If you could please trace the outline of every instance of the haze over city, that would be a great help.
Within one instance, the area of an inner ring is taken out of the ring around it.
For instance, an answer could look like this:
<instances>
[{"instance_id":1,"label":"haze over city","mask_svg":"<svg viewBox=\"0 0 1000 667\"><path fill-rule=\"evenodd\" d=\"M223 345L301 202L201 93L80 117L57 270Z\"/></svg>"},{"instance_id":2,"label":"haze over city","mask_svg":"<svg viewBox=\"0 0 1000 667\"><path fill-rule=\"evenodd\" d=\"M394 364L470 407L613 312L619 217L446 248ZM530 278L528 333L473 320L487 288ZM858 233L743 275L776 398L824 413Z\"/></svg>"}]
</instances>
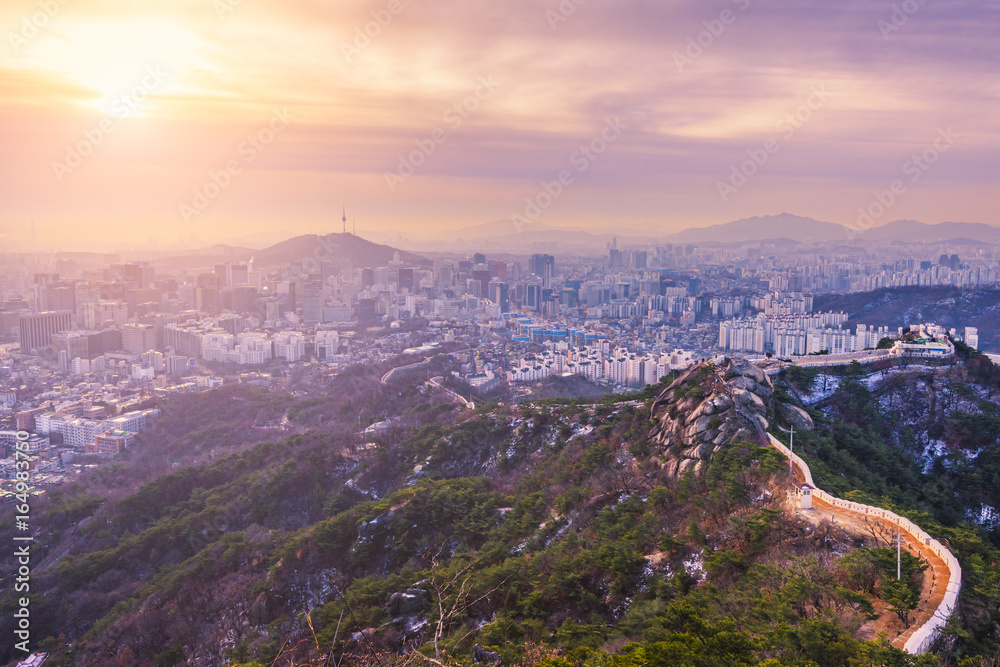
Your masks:
<instances>
[{"instance_id":1,"label":"haze over city","mask_svg":"<svg viewBox=\"0 0 1000 667\"><path fill-rule=\"evenodd\" d=\"M1000 607L1000 0L509 0L3 0L0 4L0 667L999 667Z\"/></svg>"},{"instance_id":2,"label":"haze over city","mask_svg":"<svg viewBox=\"0 0 1000 667\"><path fill-rule=\"evenodd\" d=\"M350 6L321 1L186 0L168 3L16 0L0 7L5 46L0 51L0 230L8 247L28 249L33 242L47 247L105 249L116 244L241 241L259 247L276 240L275 227L289 234L335 231L345 201L360 232L430 235L521 215L567 170L572 181L530 221L570 229L626 228L657 234L782 211L848 225L898 178L907 188L873 224L902 219L999 223L995 199L1000 143L995 120L998 105L996 3L948 2L807 2L621 3L598 1L467 3L420 0L371 1ZM906 171L906 164L934 146L943 131L954 139L931 163ZM744 184L732 173L756 154L759 160Z\"/></svg>"}]
</instances>

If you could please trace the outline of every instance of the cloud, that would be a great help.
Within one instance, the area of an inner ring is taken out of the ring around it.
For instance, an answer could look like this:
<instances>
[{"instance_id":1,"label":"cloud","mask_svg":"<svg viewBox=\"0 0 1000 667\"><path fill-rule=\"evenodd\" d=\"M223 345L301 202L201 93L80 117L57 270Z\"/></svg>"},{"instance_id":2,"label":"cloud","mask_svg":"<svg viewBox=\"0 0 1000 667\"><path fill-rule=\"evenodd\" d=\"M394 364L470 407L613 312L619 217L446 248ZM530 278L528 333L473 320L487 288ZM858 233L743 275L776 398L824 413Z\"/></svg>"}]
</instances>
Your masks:
<instances>
[{"instance_id":1,"label":"cloud","mask_svg":"<svg viewBox=\"0 0 1000 667\"><path fill-rule=\"evenodd\" d=\"M546 215L551 223L601 224L612 209L641 223L685 227L786 209L841 222L899 170L899 165L942 127L953 126L965 137L899 207L902 217L968 219L1000 224L991 195L1000 141L994 115L1000 90L996 81L998 4L936 0L922 5L887 35L878 22L892 21L893 3L753 0L736 2L516 0L502 4L451 0L369 0L351 5L315 0L234 2L221 17L212 0L152 3L74 0L19 54L0 51L1 175L9 184L0 200L0 221L13 222L33 214L71 222L78 211L170 221L169 210L278 105L293 106L298 120L245 179L255 187L235 187L204 218L236 216L242 211L273 211L274 218L314 220L332 200L353 199L356 209L378 211L371 224L399 227L415 214L427 225L477 222L506 217L585 142L612 116L627 119L629 130ZM100 119L101 106L151 60L190 74L149 96L142 114L100 148L74 178L87 186L55 183L49 164L80 133ZM738 195L720 205L714 186L747 151L774 134L781 117L798 109L814 87L825 85L833 95ZM389 193L382 175L436 127L448 130L447 139L404 187ZM484 75L502 84L455 128L444 115L470 94ZM0 24L14 31L35 6L19 2L0 9ZM707 30L711 36L693 61L679 71L674 58ZM735 17L716 35L724 11ZM948 196L949 188L962 188L962 200Z\"/></svg>"}]
</instances>

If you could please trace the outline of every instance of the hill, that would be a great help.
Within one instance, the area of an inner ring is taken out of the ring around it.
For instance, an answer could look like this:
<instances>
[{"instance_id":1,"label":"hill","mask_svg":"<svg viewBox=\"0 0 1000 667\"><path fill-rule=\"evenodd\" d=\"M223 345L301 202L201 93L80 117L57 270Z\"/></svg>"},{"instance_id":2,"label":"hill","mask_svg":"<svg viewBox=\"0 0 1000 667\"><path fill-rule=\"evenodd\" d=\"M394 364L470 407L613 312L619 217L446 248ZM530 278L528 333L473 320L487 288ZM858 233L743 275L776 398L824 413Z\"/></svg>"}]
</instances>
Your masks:
<instances>
[{"instance_id":1,"label":"hill","mask_svg":"<svg viewBox=\"0 0 1000 667\"><path fill-rule=\"evenodd\" d=\"M282 264L305 260L310 261L335 261L347 260L357 267L370 267L387 266L397 252L401 261L409 265L431 265L430 260L411 253L371 242L350 233L341 233L322 236L312 234L295 237L253 253L254 262L259 265Z\"/></svg>"},{"instance_id":2,"label":"hill","mask_svg":"<svg viewBox=\"0 0 1000 667\"><path fill-rule=\"evenodd\" d=\"M371 242L349 233L339 233L323 236L312 234L294 237L259 250L220 245L197 252L161 259L156 263L172 270L213 268L216 264L253 260L256 266L289 264L293 262L303 262L308 271L318 271L320 263L326 261L337 262L347 259L354 267L369 268L388 265L398 252L401 261L410 266L426 266L431 264L430 260L415 254Z\"/></svg>"},{"instance_id":3,"label":"hill","mask_svg":"<svg viewBox=\"0 0 1000 667\"><path fill-rule=\"evenodd\" d=\"M1000 243L1000 228L980 223L944 222L937 224L927 224L912 220L897 220L860 232L855 232L842 225L785 213L774 215L753 217L707 227L691 228L667 238L667 242L694 243L743 243L768 240L785 239L801 243L846 243L854 240L863 242L934 243L953 241L965 243L980 243L995 244Z\"/></svg>"},{"instance_id":4,"label":"hill","mask_svg":"<svg viewBox=\"0 0 1000 667\"><path fill-rule=\"evenodd\" d=\"M848 294L817 296L814 302L815 310L847 311L850 319L847 326L859 323L904 327L914 323L933 322L949 328L956 328L960 333L969 326L978 328L980 340L979 348L985 352L1000 353L1000 288L919 287L914 286Z\"/></svg>"},{"instance_id":5,"label":"hill","mask_svg":"<svg viewBox=\"0 0 1000 667\"><path fill-rule=\"evenodd\" d=\"M518 402L536 402L548 399L583 399L589 402L593 402L611 393L606 387L594 383L581 376L567 376L554 375L524 388L531 391L514 399Z\"/></svg>"},{"instance_id":6,"label":"hill","mask_svg":"<svg viewBox=\"0 0 1000 667\"><path fill-rule=\"evenodd\" d=\"M709 242L742 243L775 239L789 239L800 242L848 242L847 228L838 224L820 221L786 213L776 215L752 217L727 223L698 228L690 228L667 238L668 242L681 243L700 243Z\"/></svg>"},{"instance_id":7,"label":"hill","mask_svg":"<svg viewBox=\"0 0 1000 667\"><path fill-rule=\"evenodd\" d=\"M825 489L893 505L955 548L968 575L954 638L940 656L956 660L997 651L993 629L1000 618L1000 538L986 526L967 523L964 510L983 500L998 455L996 406L988 398L963 404L984 435L956 453L926 472L923 458L890 439L893 405L873 399L856 369L849 369L825 408L795 403L794 394L809 394L808 374L770 380L746 364L698 364L669 385L588 402L568 400L462 409L419 378L381 385L382 368L349 368L312 396L270 406L266 390L230 388L169 400L156 430L144 434L121 462L92 472L75 485L32 500L32 521L45 527L32 580L32 631L56 665L306 664L455 665L478 662L547 667L671 665L918 665L875 634L903 628L893 609L920 595L920 563L904 558L904 581L895 584L895 553L826 522L806 522L783 503L789 488L785 458L756 442L761 433L807 413L816 426L795 439ZM1000 380L971 363L933 382L996 392ZM284 411L297 434L251 439L251 413L270 421ZM8 549L0 558L3 581L10 581L17 564ZM0 524L0 540L10 541L13 525ZM2 615L0 632L11 633L12 616ZM969 488L972 495L955 498L948 489ZM376 422L381 428L359 433L359 427ZM0 604L10 606L9 587Z\"/></svg>"},{"instance_id":8,"label":"hill","mask_svg":"<svg viewBox=\"0 0 1000 667\"><path fill-rule=\"evenodd\" d=\"M884 240L920 242L944 242L954 240L959 240L991 244L1000 244L1000 228L980 223L952 222L944 222L932 225L912 220L897 220L861 233L857 237L866 240Z\"/></svg>"}]
</instances>

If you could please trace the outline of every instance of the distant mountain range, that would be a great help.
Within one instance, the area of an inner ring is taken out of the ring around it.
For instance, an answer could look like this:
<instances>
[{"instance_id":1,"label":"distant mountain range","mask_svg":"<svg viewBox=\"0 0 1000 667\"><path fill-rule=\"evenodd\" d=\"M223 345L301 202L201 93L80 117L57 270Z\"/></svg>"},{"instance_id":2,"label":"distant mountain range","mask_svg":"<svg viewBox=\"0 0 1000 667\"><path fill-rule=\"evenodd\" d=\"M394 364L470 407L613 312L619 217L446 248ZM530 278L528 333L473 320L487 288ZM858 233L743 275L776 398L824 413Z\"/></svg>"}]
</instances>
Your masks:
<instances>
[{"instance_id":1,"label":"distant mountain range","mask_svg":"<svg viewBox=\"0 0 1000 667\"><path fill-rule=\"evenodd\" d=\"M810 218L783 213L779 215L754 217L702 228L691 228L669 237L666 241L689 243L743 243L768 240L787 239L802 243L827 242L848 242L852 240L919 243L931 243L953 241L969 241L981 243L1000 243L1000 228L980 223L944 222L937 224L927 224L912 220L896 220L881 226L862 231L854 230L839 224L820 221Z\"/></svg>"},{"instance_id":2,"label":"distant mountain range","mask_svg":"<svg viewBox=\"0 0 1000 667\"><path fill-rule=\"evenodd\" d=\"M969 240L983 243L1000 244L1000 228L981 223L953 222L944 222L932 225L911 220L898 220L865 232L860 238L871 240L911 241L916 240L927 242L937 242L955 240Z\"/></svg>"},{"instance_id":3,"label":"distant mountain range","mask_svg":"<svg viewBox=\"0 0 1000 667\"><path fill-rule=\"evenodd\" d=\"M383 240L416 250L439 251L458 251L485 250L504 253L559 252L563 254L603 253L614 239L621 248L677 243L711 245L725 245L784 240L789 243L838 243L865 242L935 243L949 241L1000 244L1000 228L980 223L946 222L938 224L928 224L910 220L898 220L864 231L853 230L842 225L786 213L777 215L759 216L706 227L693 227L674 234L625 228L605 229L568 228L532 223L518 230L510 220L500 220L459 229L435 236L415 237L408 233L394 232L374 235Z\"/></svg>"},{"instance_id":4,"label":"distant mountain range","mask_svg":"<svg viewBox=\"0 0 1000 667\"><path fill-rule=\"evenodd\" d=\"M731 244L780 239L787 239L799 242L845 242L849 240L848 229L840 224L820 221L810 218L784 213L778 215L753 217L707 227L690 228L666 238L667 242L680 243L720 243Z\"/></svg>"},{"instance_id":5,"label":"distant mountain range","mask_svg":"<svg viewBox=\"0 0 1000 667\"><path fill-rule=\"evenodd\" d=\"M610 231L553 226L540 223L531 223L519 229L509 219L490 222L431 235L417 237L405 232L366 232L367 236L416 251L439 252L473 252L477 251L518 254L534 253L569 254L603 254L606 247L616 238L620 246L625 242L633 246L652 245L662 242L663 237L657 234L633 229L625 229Z\"/></svg>"},{"instance_id":6,"label":"distant mountain range","mask_svg":"<svg viewBox=\"0 0 1000 667\"><path fill-rule=\"evenodd\" d=\"M376 243L350 233L334 233L325 236L310 234L295 237L259 250L221 245L159 261L170 268L202 269L220 263L254 259L257 265L278 265L311 258L329 260L349 259L355 266L384 266L398 253L401 260L412 265L430 265L431 261L413 251L466 253L486 252L492 255L542 253L569 255L603 255L614 241L619 248L641 248L669 244L691 244L714 246L767 242L791 246L801 243L851 244L860 242L909 243L1000 244L1000 227L980 223L950 222L927 224L912 220L897 220L869 230L858 232L839 224L783 213L778 215L758 216L706 227L690 228L671 235L633 229L600 230L557 227L534 222L519 230L510 220L501 220L447 232L434 237L414 237L401 232L365 233L392 245Z\"/></svg>"}]
</instances>

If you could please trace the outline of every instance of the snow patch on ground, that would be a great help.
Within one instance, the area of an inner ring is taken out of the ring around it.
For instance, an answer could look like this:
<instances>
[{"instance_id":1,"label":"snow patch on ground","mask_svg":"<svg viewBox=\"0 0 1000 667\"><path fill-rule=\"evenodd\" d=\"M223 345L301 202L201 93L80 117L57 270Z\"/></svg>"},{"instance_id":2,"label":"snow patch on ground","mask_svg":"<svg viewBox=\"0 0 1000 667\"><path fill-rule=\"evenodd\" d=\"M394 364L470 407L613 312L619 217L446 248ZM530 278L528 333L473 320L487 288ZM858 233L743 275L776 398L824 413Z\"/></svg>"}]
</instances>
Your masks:
<instances>
[{"instance_id":1,"label":"snow patch on ground","mask_svg":"<svg viewBox=\"0 0 1000 667\"><path fill-rule=\"evenodd\" d=\"M843 378L839 376L822 373L818 373L815 378L810 392L799 392L804 403L811 405L825 400L835 393ZM932 372L939 371L939 367L911 364L905 367L894 367L881 371L874 371L862 376L859 381L870 390L875 390L882 381L894 375L909 373L916 371L928 371Z\"/></svg>"},{"instance_id":2,"label":"snow patch on ground","mask_svg":"<svg viewBox=\"0 0 1000 667\"><path fill-rule=\"evenodd\" d=\"M993 506L983 504L977 511L971 507L967 512L967 517L971 520L982 526L991 527L1000 522L1000 513Z\"/></svg>"},{"instance_id":3,"label":"snow patch on ground","mask_svg":"<svg viewBox=\"0 0 1000 667\"><path fill-rule=\"evenodd\" d=\"M523 552L526 548L530 539L531 538L526 538L512 549L512 554L519 554Z\"/></svg>"},{"instance_id":4,"label":"snow patch on ground","mask_svg":"<svg viewBox=\"0 0 1000 667\"><path fill-rule=\"evenodd\" d=\"M627 613L632 601L632 597L626 597L621 604L612 609L612 615L615 620L619 620L623 618Z\"/></svg>"},{"instance_id":5,"label":"snow patch on ground","mask_svg":"<svg viewBox=\"0 0 1000 667\"><path fill-rule=\"evenodd\" d=\"M627 443L623 443L615 454L617 463L625 467L630 467L635 460L635 459L629 452L627 448Z\"/></svg>"},{"instance_id":6,"label":"snow patch on ground","mask_svg":"<svg viewBox=\"0 0 1000 667\"><path fill-rule=\"evenodd\" d=\"M660 550L644 556L645 564L641 573L639 589L644 591L648 586L651 577L658 572L669 578L672 572L666 553Z\"/></svg>"},{"instance_id":7,"label":"snow patch on ground","mask_svg":"<svg viewBox=\"0 0 1000 667\"><path fill-rule=\"evenodd\" d=\"M699 582L705 578L705 574L703 556L703 550L693 554L681 562L687 574Z\"/></svg>"},{"instance_id":8,"label":"snow patch on ground","mask_svg":"<svg viewBox=\"0 0 1000 667\"><path fill-rule=\"evenodd\" d=\"M839 386L840 382L842 378L821 373L817 375L812 384L811 392L803 392L799 394L805 404L810 405L823 401L833 395Z\"/></svg>"},{"instance_id":9,"label":"snow patch on ground","mask_svg":"<svg viewBox=\"0 0 1000 667\"><path fill-rule=\"evenodd\" d=\"M946 453L948 449L944 441L940 439L933 439L928 442L922 457L924 463L923 468L924 474L929 473L935 460L936 459Z\"/></svg>"},{"instance_id":10,"label":"snow patch on ground","mask_svg":"<svg viewBox=\"0 0 1000 667\"><path fill-rule=\"evenodd\" d=\"M569 530L571 526L570 522L567 522L556 531L546 542L546 548L552 545L551 544L564 536Z\"/></svg>"}]
</instances>

